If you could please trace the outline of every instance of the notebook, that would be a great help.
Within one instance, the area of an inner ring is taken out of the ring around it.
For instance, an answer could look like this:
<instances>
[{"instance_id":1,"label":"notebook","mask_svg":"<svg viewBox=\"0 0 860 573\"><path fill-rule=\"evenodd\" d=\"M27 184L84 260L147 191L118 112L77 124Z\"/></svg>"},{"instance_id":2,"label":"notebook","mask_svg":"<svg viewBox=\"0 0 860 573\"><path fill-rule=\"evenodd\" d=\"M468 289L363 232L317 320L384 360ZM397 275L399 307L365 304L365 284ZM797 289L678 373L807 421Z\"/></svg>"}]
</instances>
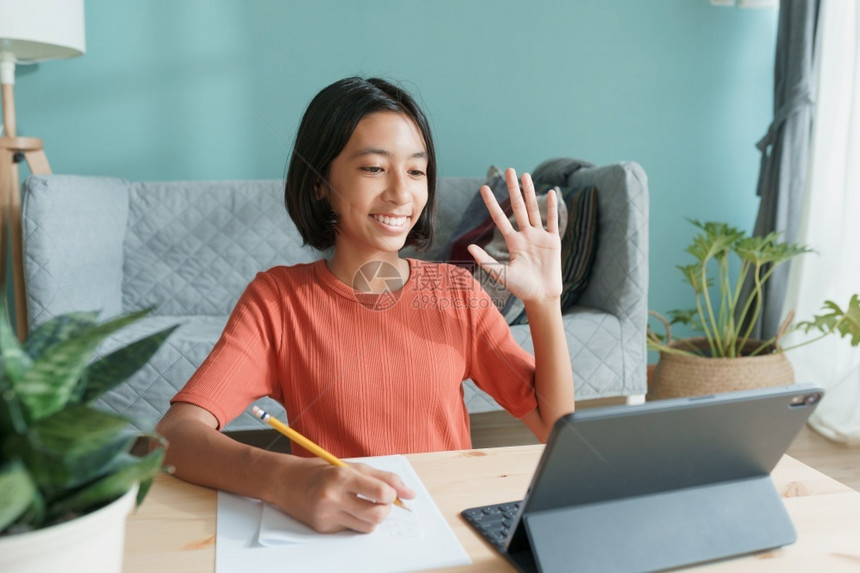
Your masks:
<instances>
[{"instance_id":1,"label":"notebook","mask_svg":"<svg viewBox=\"0 0 860 573\"><path fill-rule=\"evenodd\" d=\"M642 571L661 570L770 549L795 542L796 532L770 474L824 394L822 389L808 384L658 401L635 406L610 407L576 412L557 420L523 501L463 510L462 516L520 571ZM507 534L497 532L507 524Z\"/></svg>"},{"instance_id":2,"label":"notebook","mask_svg":"<svg viewBox=\"0 0 860 573\"><path fill-rule=\"evenodd\" d=\"M382 470L396 473L417 495L408 501L409 511L394 506L387 518L373 533L365 534L349 531L325 534L318 533L259 500L219 491L218 496L215 550L215 573L245 573L251 571L348 571L352 573L396 573L466 565L472 563L470 558L407 458L395 455L352 459Z\"/></svg>"}]
</instances>

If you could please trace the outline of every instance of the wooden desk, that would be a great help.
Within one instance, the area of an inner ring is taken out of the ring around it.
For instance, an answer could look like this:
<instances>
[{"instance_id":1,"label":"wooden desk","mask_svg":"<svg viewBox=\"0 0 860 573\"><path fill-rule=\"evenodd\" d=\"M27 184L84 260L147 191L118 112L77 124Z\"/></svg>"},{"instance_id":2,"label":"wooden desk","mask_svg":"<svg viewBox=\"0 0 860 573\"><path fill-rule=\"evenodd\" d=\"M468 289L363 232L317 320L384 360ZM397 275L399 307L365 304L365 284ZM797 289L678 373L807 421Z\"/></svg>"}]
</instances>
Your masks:
<instances>
[{"instance_id":1,"label":"wooden desk","mask_svg":"<svg viewBox=\"0 0 860 573\"><path fill-rule=\"evenodd\" d=\"M860 493L785 455L772 474L798 532L798 541L792 545L773 551L711 564L697 570L744 571L860 571ZM522 499L542 451L542 446L520 446L479 450L422 454L407 456L473 561L473 565L454 570L492 572L512 570L503 559L481 540L459 516L460 511L468 507ZM140 510L128 518L125 563L125 573L147 573L158 571L173 573L214 571L216 522L216 494L214 490L189 484L171 476L159 475Z\"/></svg>"}]
</instances>

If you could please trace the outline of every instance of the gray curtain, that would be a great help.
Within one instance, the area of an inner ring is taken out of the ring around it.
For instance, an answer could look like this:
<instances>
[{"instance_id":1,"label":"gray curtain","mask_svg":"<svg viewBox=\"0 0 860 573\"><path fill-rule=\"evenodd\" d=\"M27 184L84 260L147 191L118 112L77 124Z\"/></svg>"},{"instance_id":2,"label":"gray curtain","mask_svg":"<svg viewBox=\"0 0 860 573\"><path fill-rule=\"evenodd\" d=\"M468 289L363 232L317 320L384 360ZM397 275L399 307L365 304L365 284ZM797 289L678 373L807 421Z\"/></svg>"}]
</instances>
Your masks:
<instances>
[{"instance_id":1,"label":"gray curtain","mask_svg":"<svg viewBox=\"0 0 860 573\"><path fill-rule=\"evenodd\" d=\"M782 239L795 243L801 216L803 194L808 164L815 95L814 52L819 6L819 0L782 0L780 6L775 63L774 116L767 133L756 145L762 154L757 193L761 200L753 234L761 237L773 231L783 232ZM778 267L765 287L761 319L754 330L754 337L765 339L774 336L783 318L782 309L785 298L790 263L785 263ZM748 280L744 292L751 292L752 282Z\"/></svg>"}]
</instances>

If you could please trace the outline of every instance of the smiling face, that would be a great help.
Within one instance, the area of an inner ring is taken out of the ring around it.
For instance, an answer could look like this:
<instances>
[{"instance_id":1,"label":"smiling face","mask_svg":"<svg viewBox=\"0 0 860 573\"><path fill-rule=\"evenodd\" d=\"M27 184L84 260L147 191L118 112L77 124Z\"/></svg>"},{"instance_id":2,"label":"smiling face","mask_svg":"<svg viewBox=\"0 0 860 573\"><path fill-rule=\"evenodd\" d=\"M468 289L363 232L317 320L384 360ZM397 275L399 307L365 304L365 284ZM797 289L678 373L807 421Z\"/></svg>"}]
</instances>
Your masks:
<instances>
[{"instance_id":1,"label":"smiling face","mask_svg":"<svg viewBox=\"0 0 860 573\"><path fill-rule=\"evenodd\" d=\"M427 177L428 155L421 133L414 121L402 113L385 111L367 115L359 122L341 153L331 162L327 182L320 188L338 219L335 243L335 258L346 257L355 262L363 262L374 259L387 260L397 258L397 253L405 244L408 234L415 225L428 200L428 186Z\"/></svg>"}]
</instances>

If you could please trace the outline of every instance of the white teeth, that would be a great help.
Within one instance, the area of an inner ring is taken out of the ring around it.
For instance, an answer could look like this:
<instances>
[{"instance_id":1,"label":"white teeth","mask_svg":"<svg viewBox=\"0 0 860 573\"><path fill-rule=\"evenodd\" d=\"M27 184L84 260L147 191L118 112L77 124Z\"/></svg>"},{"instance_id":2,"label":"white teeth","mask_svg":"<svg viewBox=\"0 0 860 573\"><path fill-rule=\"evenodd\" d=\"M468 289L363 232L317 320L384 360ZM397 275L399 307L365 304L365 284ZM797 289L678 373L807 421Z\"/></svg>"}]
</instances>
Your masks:
<instances>
[{"instance_id":1,"label":"white teeth","mask_svg":"<svg viewBox=\"0 0 860 573\"><path fill-rule=\"evenodd\" d=\"M397 227L405 225L409 218L401 216L399 217L393 217L377 215L372 215L375 219L387 225Z\"/></svg>"}]
</instances>

